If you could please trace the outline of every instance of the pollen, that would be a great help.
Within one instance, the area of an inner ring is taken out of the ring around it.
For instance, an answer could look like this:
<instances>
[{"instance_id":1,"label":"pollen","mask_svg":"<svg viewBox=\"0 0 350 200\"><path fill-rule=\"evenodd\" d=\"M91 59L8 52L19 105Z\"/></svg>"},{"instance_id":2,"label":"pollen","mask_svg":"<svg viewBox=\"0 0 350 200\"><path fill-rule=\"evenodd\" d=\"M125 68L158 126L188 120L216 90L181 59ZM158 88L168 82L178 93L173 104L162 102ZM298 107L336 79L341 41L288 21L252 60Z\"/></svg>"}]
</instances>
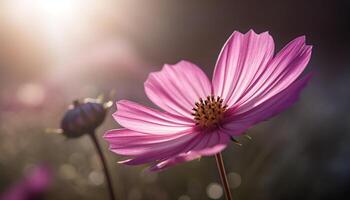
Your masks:
<instances>
[{"instance_id":1,"label":"pollen","mask_svg":"<svg viewBox=\"0 0 350 200\"><path fill-rule=\"evenodd\" d=\"M195 103L195 107L193 109L194 113L191 114L193 115L195 121L198 126L207 128L212 127L218 124L223 117L224 113L227 109L227 105L223 105L223 99L219 97L209 96L207 96L207 97L204 101L201 97L198 102Z\"/></svg>"}]
</instances>

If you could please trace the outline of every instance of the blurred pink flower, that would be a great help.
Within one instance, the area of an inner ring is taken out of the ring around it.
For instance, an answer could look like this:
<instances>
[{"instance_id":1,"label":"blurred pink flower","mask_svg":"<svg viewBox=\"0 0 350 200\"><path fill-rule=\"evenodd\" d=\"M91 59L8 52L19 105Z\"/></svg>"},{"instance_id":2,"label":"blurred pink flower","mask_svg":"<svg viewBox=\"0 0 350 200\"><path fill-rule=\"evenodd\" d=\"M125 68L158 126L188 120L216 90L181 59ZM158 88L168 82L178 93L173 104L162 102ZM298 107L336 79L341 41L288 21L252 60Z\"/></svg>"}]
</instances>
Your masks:
<instances>
[{"instance_id":1,"label":"blurred pink flower","mask_svg":"<svg viewBox=\"0 0 350 200\"><path fill-rule=\"evenodd\" d=\"M42 196L48 188L51 181L52 175L50 170L45 166L41 165L41 166L36 167L25 179L9 188L4 194L0 195L0 200L33 200L42 199Z\"/></svg>"},{"instance_id":2,"label":"blurred pink flower","mask_svg":"<svg viewBox=\"0 0 350 200\"><path fill-rule=\"evenodd\" d=\"M117 102L118 111L112 115L117 122L126 129L109 130L103 137L110 143L110 148L114 153L132 157L119 163L130 165L136 165L148 163L152 163L150 170L157 171L181 162L188 161L204 156L216 154L224 149L232 137L242 135L248 128L281 112L296 102L301 91L312 76L310 74L299 78L310 59L312 47L305 44L305 36L299 37L292 41L274 56L274 41L267 31L258 35L252 30L245 34L234 32L224 46L218 58L211 83L201 68L187 61L182 61L174 65L165 65L161 71L150 74L144 85L146 94L152 102L165 111L160 111L125 100Z\"/></svg>"}]
</instances>

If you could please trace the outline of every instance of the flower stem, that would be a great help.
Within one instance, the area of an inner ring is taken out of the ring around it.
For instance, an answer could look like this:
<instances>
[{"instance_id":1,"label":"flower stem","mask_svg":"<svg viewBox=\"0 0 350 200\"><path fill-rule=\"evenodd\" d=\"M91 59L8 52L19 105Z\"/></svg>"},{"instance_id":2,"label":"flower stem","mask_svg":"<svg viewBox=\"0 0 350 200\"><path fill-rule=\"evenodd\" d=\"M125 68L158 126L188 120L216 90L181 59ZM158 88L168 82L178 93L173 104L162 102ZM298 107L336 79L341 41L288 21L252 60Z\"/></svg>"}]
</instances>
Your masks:
<instances>
[{"instance_id":1,"label":"flower stem","mask_svg":"<svg viewBox=\"0 0 350 200\"><path fill-rule=\"evenodd\" d=\"M97 151L100 158L101 162L103 166L104 173L107 181L107 186L109 191L110 199L111 200L115 200L115 195L113 190L111 178L107 167L106 160L104 156L101 148L99 144L96 136L94 132L93 132L88 135L90 135L92 140L95 145Z\"/></svg>"},{"instance_id":2,"label":"flower stem","mask_svg":"<svg viewBox=\"0 0 350 200\"><path fill-rule=\"evenodd\" d=\"M221 180L222 184L224 188L226 199L227 200L232 200L232 197L226 174L223 159L221 153L219 153L215 155L217 165Z\"/></svg>"}]
</instances>

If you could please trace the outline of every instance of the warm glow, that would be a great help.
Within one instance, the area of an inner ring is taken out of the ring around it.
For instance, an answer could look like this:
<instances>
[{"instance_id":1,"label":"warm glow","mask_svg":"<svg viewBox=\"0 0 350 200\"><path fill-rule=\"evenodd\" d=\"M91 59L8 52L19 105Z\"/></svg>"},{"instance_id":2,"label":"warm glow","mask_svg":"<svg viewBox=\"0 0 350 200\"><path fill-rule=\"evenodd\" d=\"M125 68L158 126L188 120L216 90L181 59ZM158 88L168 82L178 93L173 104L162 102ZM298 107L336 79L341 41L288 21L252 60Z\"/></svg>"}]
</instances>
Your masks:
<instances>
[{"instance_id":1,"label":"warm glow","mask_svg":"<svg viewBox=\"0 0 350 200\"><path fill-rule=\"evenodd\" d=\"M19 48L16 47L13 54L16 55L16 50L21 48L23 56L17 56L18 60L24 63L28 68L43 67L42 73L45 73L45 79L52 81L60 81L67 82L67 79L77 80L80 75L101 67L113 67L114 70L116 66L140 66L138 57L131 42L127 39L128 35L126 30L117 26L123 21L128 18L126 14L127 7L118 1L108 0L5 0L3 3L5 9L3 14L7 26L9 38L15 41ZM21 58L31 53L37 57L30 57L34 64L28 65L26 60ZM17 38L22 38L23 42Z\"/></svg>"},{"instance_id":2,"label":"warm glow","mask_svg":"<svg viewBox=\"0 0 350 200\"><path fill-rule=\"evenodd\" d=\"M43 12L48 14L49 15L61 18L66 16L71 15L79 8L79 3L83 3L78 1L80 0L37 0L37 4L36 6Z\"/></svg>"},{"instance_id":3,"label":"warm glow","mask_svg":"<svg viewBox=\"0 0 350 200\"><path fill-rule=\"evenodd\" d=\"M42 37L43 43L48 46L48 47L56 57L62 57L63 46L67 43L71 42L70 38L82 23L84 18L86 7L88 5L88 1L78 0L12 0L6 2L6 16L14 26L21 27L21 31L28 32L38 31Z\"/></svg>"},{"instance_id":4,"label":"warm glow","mask_svg":"<svg viewBox=\"0 0 350 200\"><path fill-rule=\"evenodd\" d=\"M34 23L32 22L39 23L59 23L55 25L62 25L68 23L75 18L79 16L79 10L84 4L82 0L12 0L5 3L9 17L22 23L27 24Z\"/></svg>"}]
</instances>

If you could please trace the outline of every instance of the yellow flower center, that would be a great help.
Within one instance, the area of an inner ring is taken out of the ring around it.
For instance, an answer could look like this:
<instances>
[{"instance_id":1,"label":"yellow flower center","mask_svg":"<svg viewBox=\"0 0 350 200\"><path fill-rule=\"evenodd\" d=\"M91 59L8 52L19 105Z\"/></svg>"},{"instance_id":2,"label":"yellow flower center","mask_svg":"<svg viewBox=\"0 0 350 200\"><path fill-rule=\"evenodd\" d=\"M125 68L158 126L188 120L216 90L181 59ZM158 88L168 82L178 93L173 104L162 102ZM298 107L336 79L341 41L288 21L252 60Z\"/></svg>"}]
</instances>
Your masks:
<instances>
[{"instance_id":1,"label":"yellow flower center","mask_svg":"<svg viewBox=\"0 0 350 200\"><path fill-rule=\"evenodd\" d=\"M201 127L211 127L214 125L218 124L219 122L223 117L224 113L227 108L227 104L223 106L223 101L220 97L208 96L204 101L201 97L198 102L195 103L195 107L193 109L194 113L192 113L196 122L196 125L198 125Z\"/></svg>"}]
</instances>

